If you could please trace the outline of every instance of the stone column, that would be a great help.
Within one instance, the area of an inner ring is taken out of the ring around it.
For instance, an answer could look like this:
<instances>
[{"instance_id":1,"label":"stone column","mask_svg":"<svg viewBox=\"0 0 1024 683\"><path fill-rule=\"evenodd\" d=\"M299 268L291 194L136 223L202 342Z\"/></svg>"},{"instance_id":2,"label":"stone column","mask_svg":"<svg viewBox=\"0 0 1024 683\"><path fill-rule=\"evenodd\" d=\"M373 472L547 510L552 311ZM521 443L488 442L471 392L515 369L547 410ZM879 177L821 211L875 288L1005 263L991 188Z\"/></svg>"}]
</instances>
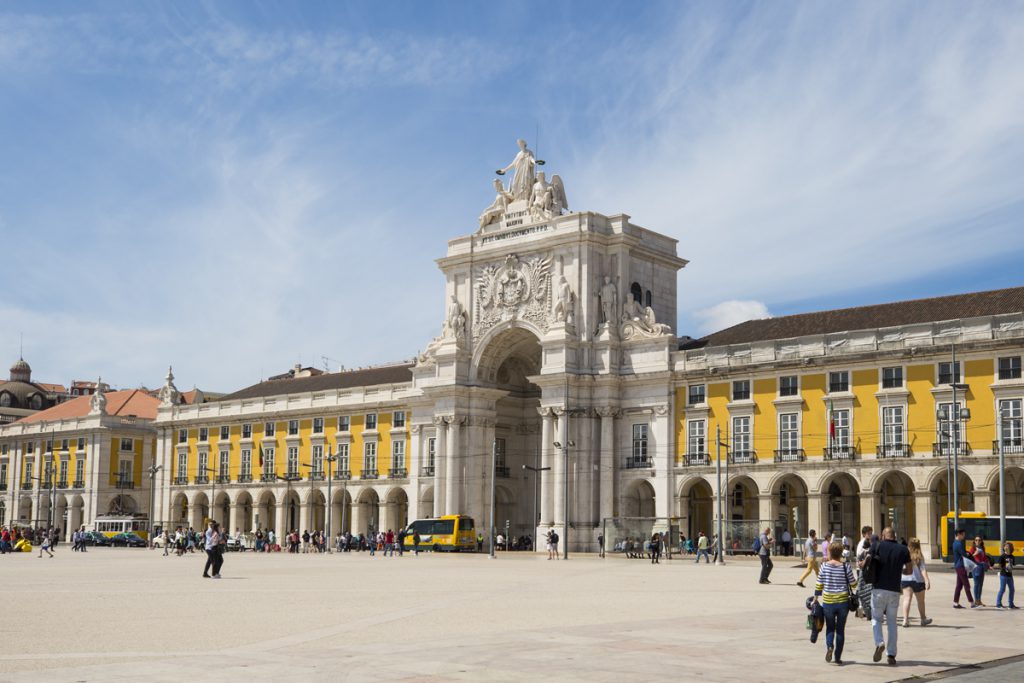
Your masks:
<instances>
[{"instance_id":1,"label":"stone column","mask_svg":"<svg viewBox=\"0 0 1024 683\"><path fill-rule=\"evenodd\" d=\"M974 511L982 512L988 516L994 516L998 517L998 496L996 491L985 489L976 489L974 492ZM961 511L969 509L964 505L962 505ZM924 540L921 536L922 544L923 545ZM965 499L962 495L961 500Z\"/></svg>"},{"instance_id":2,"label":"stone column","mask_svg":"<svg viewBox=\"0 0 1024 683\"><path fill-rule=\"evenodd\" d=\"M434 423L436 427L435 462L433 512L435 518L442 516L445 510L445 471L447 467L448 451L447 444L448 418L442 417L434 417Z\"/></svg>"},{"instance_id":3,"label":"stone column","mask_svg":"<svg viewBox=\"0 0 1024 683\"><path fill-rule=\"evenodd\" d=\"M422 424L411 425L409 442L407 446L407 465L410 481L408 489L408 502L409 508L408 517L410 521L418 518L419 514L420 486L420 474L423 460L422 455L423 440L422 435Z\"/></svg>"},{"instance_id":4,"label":"stone column","mask_svg":"<svg viewBox=\"0 0 1024 683\"><path fill-rule=\"evenodd\" d=\"M774 528L775 517L774 512L774 497L771 492L764 492L758 491L758 505L759 527L762 532L765 525L769 525Z\"/></svg>"},{"instance_id":5,"label":"stone column","mask_svg":"<svg viewBox=\"0 0 1024 683\"><path fill-rule=\"evenodd\" d=\"M936 515L933 494L928 491L914 491L915 507L915 528L912 533L909 529L907 533L916 534L921 543L922 552L928 557L936 558L940 555L938 547L932 548L932 532L936 524Z\"/></svg>"},{"instance_id":6,"label":"stone column","mask_svg":"<svg viewBox=\"0 0 1024 683\"><path fill-rule=\"evenodd\" d=\"M612 407L600 407L597 411L601 419L599 474L599 525L603 524L604 520L614 516L614 484L616 476L615 440L615 419L618 412Z\"/></svg>"},{"instance_id":7,"label":"stone column","mask_svg":"<svg viewBox=\"0 0 1024 683\"><path fill-rule=\"evenodd\" d=\"M670 432L669 406L664 404L653 407L651 430L655 447L655 452L652 459L655 469L655 515L660 518L666 518L672 515L671 509L674 498L673 481L674 481L672 443Z\"/></svg>"},{"instance_id":8,"label":"stone column","mask_svg":"<svg viewBox=\"0 0 1024 683\"><path fill-rule=\"evenodd\" d=\"M568 433L568 416L564 407L557 407L552 410L557 417L557 436L555 440L562 444L562 448L554 448L552 444L553 454L551 476L553 489L552 493L553 503L553 520L556 525L561 525L564 521L564 506L565 498L564 483L568 474L565 470L565 453L563 449L567 447Z\"/></svg>"},{"instance_id":9,"label":"stone column","mask_svg":"<svg viewBox=\"0 0 1024 683\"><path fill-rule=\"evenodd\" d=\"M445 480L445 506L446 514L459 514L461 503L459 493L461 486L464 463L460 440L461 434L461 423L463 418L456 416L451 419L449 427L448 461Z\"/></svg>"},{"instance_id":10,"label":"stone column","mask_svg":"<svg viewBox=\"0 0 1024 683\"><path fill-rule=\"evenodd\" d=\"M235 502L230 502L228 509L229 513L226 522L226 529L228 533L234 535L236 527L241 528L239 521L238 508L238 504Z\"/></svg>"},{"instance_id":11,"label":"stone column","mask_svg":"<svg viewBox=\"0 0 1024 683\"><path fill-rule=\"evenodd\" d=\"M551 408L543 407L537 409L542 418L541 442L540 447L541 458L540 467L552 467L553 433L553 412ZM552 470L536 473L540 478L540 526L547 527L554 523L552 489Z\"/></svg>"},{"instance_id":12,"label":"stone column","mask_svg":"<svg viewBox=\"0 0 1024 683\"><path fill-rule=\"evenodd\" d=\"M879 523L879 494L876 492L867 492L863 491L859 493L860 503L860 527L867 525L872 527L875 533L880 532ZM859 527L857 530L859 536Z\"/></svg>"},{"instance_id":13,"label":"stone column","mask_svg":"<svg viewBox=\"0 0 1024 683\"><path fill-rule=\"evenodd\" d=\"M276 519L274 525L274 530L277 537L277 542L283 545L283 537L290 531L287 527L287 502L283 500L279 494L276 498Z\"/></svg>"},{"instance_id":14,"label":"stone column","mask_svg":"<svg viewBox=\"0 0 1024 683\"><path fill-rule=\"evenodd\" d=\"M827 506L825 503L825 494L818 492L809 492L807 500L807 518L804 522L804 528L797 530L792 528L791 533L796 536L806 537L811 529L817 532L819 537L823 537L827 530L827 520L824 513ZM843 532L853 536L855 530L845 530L844 528Z\"/></svg>"}]
</instances>

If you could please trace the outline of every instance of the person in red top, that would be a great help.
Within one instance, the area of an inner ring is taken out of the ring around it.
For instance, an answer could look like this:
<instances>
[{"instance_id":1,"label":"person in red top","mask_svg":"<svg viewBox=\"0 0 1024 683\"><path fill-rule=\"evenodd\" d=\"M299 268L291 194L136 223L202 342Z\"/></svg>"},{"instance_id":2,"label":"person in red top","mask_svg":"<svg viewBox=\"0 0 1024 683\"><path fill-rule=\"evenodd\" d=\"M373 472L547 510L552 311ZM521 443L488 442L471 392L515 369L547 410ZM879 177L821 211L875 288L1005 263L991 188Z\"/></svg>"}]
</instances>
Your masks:
<instances>
[{"instance_id":1,"label":"person in red top","mask_svg":"<svg viewBox=\"0 0 1024 683\"><path fill-rule=\"evenodd\" d=\"M991 561L986 552L984 538L979 535L975 539L971 555L976 565L972 572L972 576L974 584L974 595L975 601L972 607L981 607L985 606L982 600L982 593L984 582L986 572L991 565Z\"/></svg>"},{"instance_id":2,"label":"person in red top","mask_svg":"<svg viewBox=\"0 0 1024 683\"><path fill-rule=\"evenodd\" d=\"M389 529L385 535L384 556L386 556L390 553L393 558L394 555L394 548L395 536L393 530Z\"/></svg>"}]
</instances>

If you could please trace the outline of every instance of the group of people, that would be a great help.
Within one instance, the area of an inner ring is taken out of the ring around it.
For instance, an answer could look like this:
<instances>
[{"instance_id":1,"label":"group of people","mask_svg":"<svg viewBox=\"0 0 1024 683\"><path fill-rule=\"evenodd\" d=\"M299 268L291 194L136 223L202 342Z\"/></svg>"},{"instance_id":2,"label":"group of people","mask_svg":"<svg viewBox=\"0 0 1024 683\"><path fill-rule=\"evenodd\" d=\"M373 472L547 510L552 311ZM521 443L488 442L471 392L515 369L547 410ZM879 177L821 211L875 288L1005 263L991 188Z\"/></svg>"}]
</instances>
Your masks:
<instances>
[{"instance_id":1,"label":"group of people","mask_svg":"<svg viewBox=\"0 0 1024 683\"><path fill-rule=\"evenodd\" d=\"M981 598L987 572L998 567L1000 583L996 598L996 609L1004 609L1003 598L1008 591L1008 604L1004 607L1016 610L1013 571L1015 567L1014 548L1012 543L1008 542L1002 547L1000 555L995 560L986 552L985 539L981 536L976 536L969 552L966 548L966 532L961 528L956 533L951 552L957 579L953 600L953 607L959 609L965 608L960 603L961 592L965 592L971 608L986 607ZM973 596L968 578L973 579L974 589Z\"/></svg>"},{"instance_id":2,"label":"group of people","mask_svg":"<svg viewBox=\"0 0 1024 683\"><path fill-rule=\"evenodd\" d=\"M9 526L0 526L0 554L3 554L20 551L23 547L27 552L38 545L41 557L44 550L53 557L52 549L58 544L60 537L60 529L54 526L46 527L21 527L13 525Z\"/></svg>"}]
</instances>

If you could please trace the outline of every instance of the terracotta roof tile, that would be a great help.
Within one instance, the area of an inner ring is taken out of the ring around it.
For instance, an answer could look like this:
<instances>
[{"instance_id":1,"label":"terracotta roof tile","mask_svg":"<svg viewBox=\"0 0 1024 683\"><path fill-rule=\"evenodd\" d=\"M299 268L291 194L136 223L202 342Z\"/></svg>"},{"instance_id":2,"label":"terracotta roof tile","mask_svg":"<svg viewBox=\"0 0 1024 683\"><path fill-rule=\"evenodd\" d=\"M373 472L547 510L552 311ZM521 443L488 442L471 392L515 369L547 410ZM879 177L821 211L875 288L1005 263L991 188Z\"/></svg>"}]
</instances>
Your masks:
<instances>
[{"instance_id":1,"label":"terracotta roof tile","mask_svg":"<svg viewBox=\"0 0 1024 683\"><path fill-rule=\"evenodd\" d=\"M327 373L315 376L265 381L219 398L216 400L225 401L309 392L323 391L386 384L399 384L412 382L412 362L336 373Z\"/></svg>"},{"instance_id":2,"label":"terracotta roof tile","mask_svg":"<svg viewBox=\"0 0 1024 683\"><path fill-rule=\"evenodd\" d=\"M689 349L711 346L719 346L833 333L856 330L862 330L1024 312L1024 287L1005 289L872 305L850 308L815 312L744 322L698 339L681 343L680 348Z\"/></svg>"},{"instance_id":3,"label":"terracotta roof tile","mask_svg":"<svg viewBox=\"0 0 1024 683\"><path fill-rule=\"evenodd\" d=\"M141 390L106 391L106 414L113 416L135 416L142 419L154 421L160 401ZM83 417L90 413L92 396L81 396L18 420L21 424L45 421L53 421Z\"/></svg>"}]
</instances>

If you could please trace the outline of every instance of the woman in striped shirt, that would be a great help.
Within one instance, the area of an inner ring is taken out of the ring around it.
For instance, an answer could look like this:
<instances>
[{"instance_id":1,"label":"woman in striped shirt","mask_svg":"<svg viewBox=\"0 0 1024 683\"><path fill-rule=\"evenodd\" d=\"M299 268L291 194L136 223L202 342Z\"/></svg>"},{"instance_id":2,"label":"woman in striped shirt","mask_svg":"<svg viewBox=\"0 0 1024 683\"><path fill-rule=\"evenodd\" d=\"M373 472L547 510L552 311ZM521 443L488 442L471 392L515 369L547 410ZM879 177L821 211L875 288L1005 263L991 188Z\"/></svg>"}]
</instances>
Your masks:
<instances>
[{"instance_id":1,"label":"woman in striped shirt","mask_svg":"<svg viewBox=\"0 0 1024 683\"><path fill-rule=\"evenodd\" d=\"M826 630L826 662L833 662L833 652L836 665L841 665L845 636L845 627L849 610L849 597L856 588L857 582L850 564L842 561L843 546L839 543L831 543L828 551L829 561L821 566L815 588L815 601L821 600L825 618Z\"/></svg>"}]
</instances>

